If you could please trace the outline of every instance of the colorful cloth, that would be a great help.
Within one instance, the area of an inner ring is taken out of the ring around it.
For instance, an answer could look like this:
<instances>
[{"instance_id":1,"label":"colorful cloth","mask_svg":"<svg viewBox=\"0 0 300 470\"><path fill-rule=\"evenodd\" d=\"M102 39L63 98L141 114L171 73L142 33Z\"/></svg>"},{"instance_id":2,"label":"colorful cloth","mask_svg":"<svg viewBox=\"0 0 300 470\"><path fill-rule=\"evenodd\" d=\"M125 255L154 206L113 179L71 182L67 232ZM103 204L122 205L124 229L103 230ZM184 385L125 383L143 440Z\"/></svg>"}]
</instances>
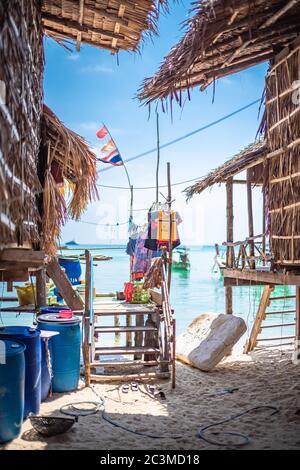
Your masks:
<instances>
[{"instance_id":1,"label":"colorful cloth","mask_svg":"<svg viewBox=\"0 0 300 470\"><path fill-rule=\"evenodd\" d=\"M134 256L132 270L133 273L146 273L151 265L152 251L146 248L145 245L146 236L147 236L146 232L140 232L136 241Z\"/></svg>"}]
</instances>

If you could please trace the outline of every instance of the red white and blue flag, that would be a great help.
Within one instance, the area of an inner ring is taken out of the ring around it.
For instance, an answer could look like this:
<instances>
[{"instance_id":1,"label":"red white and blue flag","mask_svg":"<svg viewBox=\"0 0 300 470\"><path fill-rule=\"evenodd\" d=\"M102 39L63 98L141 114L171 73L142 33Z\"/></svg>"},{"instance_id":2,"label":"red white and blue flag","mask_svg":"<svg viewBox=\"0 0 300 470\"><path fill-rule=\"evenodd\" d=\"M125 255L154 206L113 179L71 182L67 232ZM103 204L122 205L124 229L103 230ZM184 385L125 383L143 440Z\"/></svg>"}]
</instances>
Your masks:
<instances>
[{"instance_id":1,"label":"red white and blue flag","mask_svg":"<svg viewBox=\"0 0 300 470\"><path fill-rule=\"evenodd\" d=\"M103 163L110 164L114 166L120 166L124 165L123 161L120 155L120 153L107 128L104 126L97 131L96 135L100 140L107 138L107 142L103 146L100 151L100 158L97 159Z\"/></svg>"}]
</instances>

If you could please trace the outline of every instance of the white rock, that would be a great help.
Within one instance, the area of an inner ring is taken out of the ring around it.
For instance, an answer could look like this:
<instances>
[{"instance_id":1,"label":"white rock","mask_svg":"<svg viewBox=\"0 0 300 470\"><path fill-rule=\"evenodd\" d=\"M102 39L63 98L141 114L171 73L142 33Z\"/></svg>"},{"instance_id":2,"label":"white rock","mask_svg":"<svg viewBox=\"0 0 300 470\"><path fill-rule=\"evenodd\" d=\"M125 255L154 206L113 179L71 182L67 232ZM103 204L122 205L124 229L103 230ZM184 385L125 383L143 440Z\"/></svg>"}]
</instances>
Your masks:
<instances>
[{"instance_id":1,"label":"white rock","mask_svg":"<svg viewBox=\"0 0 300 470\"><path fill-rule=\"evenodd\" d=\"M193 320L184 333L176 338L176 358L181 361L189 364L204 371L211 371L225 356L229 354L233 346L247 330L246 324L242 318L231 315L212 313L204 313Z\"/></svg>"}]
</instances>

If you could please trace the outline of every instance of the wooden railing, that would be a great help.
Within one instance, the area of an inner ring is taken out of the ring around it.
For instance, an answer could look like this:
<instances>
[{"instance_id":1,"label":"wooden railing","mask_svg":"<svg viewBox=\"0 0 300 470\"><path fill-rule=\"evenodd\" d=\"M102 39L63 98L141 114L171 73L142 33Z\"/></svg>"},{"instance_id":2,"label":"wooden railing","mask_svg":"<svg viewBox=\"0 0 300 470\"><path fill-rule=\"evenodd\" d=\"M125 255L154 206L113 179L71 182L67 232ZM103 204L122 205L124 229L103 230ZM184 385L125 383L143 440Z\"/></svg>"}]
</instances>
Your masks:
<instances>
[{"instance_id":1,"label":"wooden railing","mask_svg":"<svg viewBox=\"0 0 300 470\"><path fill-rule=\"evenodd\" d=\"M176 322L173 316L170 302L170 298L169 294L167 276L165 266L162 262L162 301L163 327L163 331L161 335L162 339L162 344L164 360L165 361L171 364L172 372L172 388L175 388L175 363L176 359L175 355L176 345Z\"/></svg>"},{"instance_id":2,"label":"wooden railing","mask_svg":"<svg viewBox=\"0 0 300 470\"><path fill-rule=\"evenodd\" d=\"M266 248L265 235L258 235L256 236L247 238L243 241L232 242L224 242L223 245L227 247L226 258L226 268L243 269L256 269L259 267L272 267L272 257L266 253Z\"/></svg>"}]
</instances>

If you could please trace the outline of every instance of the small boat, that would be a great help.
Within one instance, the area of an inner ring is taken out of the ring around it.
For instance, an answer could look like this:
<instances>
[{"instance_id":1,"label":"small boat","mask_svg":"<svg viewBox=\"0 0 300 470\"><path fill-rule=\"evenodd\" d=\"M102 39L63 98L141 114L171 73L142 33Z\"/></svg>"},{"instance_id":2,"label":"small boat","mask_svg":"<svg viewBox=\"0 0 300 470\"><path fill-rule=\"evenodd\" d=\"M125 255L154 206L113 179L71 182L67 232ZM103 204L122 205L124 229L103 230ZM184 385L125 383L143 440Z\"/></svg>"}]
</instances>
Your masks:
<instances>
[{"instance_id":1,"label":"small boat","mask_svg":"<svg viewBox=\"0 0 300 470\"><path fill-rule=\"evenodd\" d=\"M174 255L172 267L173 270L190 271L191 265L189 258L188 251L188 249L184 247L180 248L178 248L174 251Z\"/></svg>"},{"instance_id":2,"label":"small boat","mask_svg":"<svg viewBox=\"0 0 300 470\"><path fill-rule=\"evenodd\" d=\"M76 254L72 255L67 255L61 256L59 257L63 259L76 260L85 261L85 253L77 255ZM93 261L105 261L113 259L113 257L99 254L93 256Z\"/></svg>"}]
</instances>

